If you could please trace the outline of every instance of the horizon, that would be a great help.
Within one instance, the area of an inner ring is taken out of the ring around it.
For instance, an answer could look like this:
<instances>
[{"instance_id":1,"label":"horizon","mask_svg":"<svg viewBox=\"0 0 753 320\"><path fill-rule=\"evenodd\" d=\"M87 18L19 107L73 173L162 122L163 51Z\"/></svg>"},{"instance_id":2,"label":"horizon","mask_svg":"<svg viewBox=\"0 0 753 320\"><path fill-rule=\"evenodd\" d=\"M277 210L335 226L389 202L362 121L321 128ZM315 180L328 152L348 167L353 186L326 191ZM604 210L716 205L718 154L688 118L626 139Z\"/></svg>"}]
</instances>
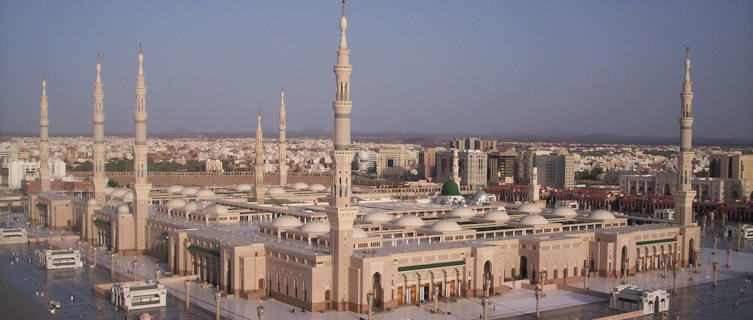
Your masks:
<instances>
[{"instance_id":1,"label":"horizon","mask_svg":"<svg viewBox=\"0 0 753 320\"><path fill-rule=\"evenodd\" d=\"M753 2L725 2L723 7L709 1L645 3L642 7L620 2L593 4L486 2L468 4L388 1L376 3L354 2L348 5L348 40L353 59L353 133L380 132L413 134L494 136L517 135L602 135L653 138L677 138L684 46L691 46L696 138L748 140L753 137L753 91L753 42ZM47 74L51 132L55 134L91 132L92 86L97 52L102 52L104 92L105 130L111 132L133 133L133 87L135 82L137 42L143 39L148 92L149 132L162 135L181 130L196 132L253 132L255 108L261 104L263 126L268 129L277 127L280 83L285 83L289 131L331 130L332 75L337 39L336 20L341 3L253 3L206 5L187 1L177 5L154 3L119 4L41 3L33 2L3 2L0 17L0 71L0 105L5 116L0 119L0 132L38 133L39 93L42 72ZM379 15L391 17L388 24ZM724 14L724 22L713 18Z\"/></svg>"}]
</instances>

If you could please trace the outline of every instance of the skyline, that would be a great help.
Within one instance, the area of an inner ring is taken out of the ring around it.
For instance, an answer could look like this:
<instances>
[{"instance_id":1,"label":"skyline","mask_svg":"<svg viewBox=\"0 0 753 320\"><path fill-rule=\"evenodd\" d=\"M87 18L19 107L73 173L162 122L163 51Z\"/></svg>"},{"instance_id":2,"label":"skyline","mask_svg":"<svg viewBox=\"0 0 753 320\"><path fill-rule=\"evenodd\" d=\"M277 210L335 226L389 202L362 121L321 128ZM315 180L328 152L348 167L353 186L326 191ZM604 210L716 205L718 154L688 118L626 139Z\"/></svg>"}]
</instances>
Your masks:
<instances>
[{"instance_id":1,"label":"skyline","mask_svg":"<svg viewBox=\"0 0 753 320\"><path fill-rule=\"evenodd\" d=\"M753 32L753 4L742 2L717 8L710 2L695 2L682 7L665 2L633 8L628 4L613 3L583 6L567 4L527 4L487 2L472 5L381 2L352 2L348 13L357 23L348 27L360 35L348 43L359 69L352 80L359 89L354 99L353 125L363 132L422 132L430 135L467 133L481 135L569 133L579 135L596 134L674 138L683 68L680 62L687 44L693 49L696 128L697 137L753 138L753 93L749 89L753 84L753 43L747 40ZM258 3L238 4L240 8L224 3L198 10L196 2L173 8L166 4L109 5L45 4L43 8L32 8L34 4L3 3L0 46L11 49L0 51L0 106L7 116L0 120L0 132L35 133L41 74L47 73L51 133L86 133L91 131L91 103L97 51L102 53L104 93L105 127L108 132L132 133L133 73L138 40L144 40L146 77L150 88L150 132L165 133L180 130L207 132L252 132L254 110L261 105L264 130L272 131L278 122L279 86L285 83L289 132L328 128L331 124L331 68L331 53L338 40L332 33L338 26L320 23L339 14L339 1L324 4L272 3L257 12ZM389 25L378 19L386 14L391 16ZM607 30L592 30L595 22ZM592 121L600 113L607 120ZM724 13L725 21L712 18ZM158 19L176 20L167 25ZM623 17L609 15L627 11ZM258 46L251 42L258 35Z\"/></svg>"}]
</instances>

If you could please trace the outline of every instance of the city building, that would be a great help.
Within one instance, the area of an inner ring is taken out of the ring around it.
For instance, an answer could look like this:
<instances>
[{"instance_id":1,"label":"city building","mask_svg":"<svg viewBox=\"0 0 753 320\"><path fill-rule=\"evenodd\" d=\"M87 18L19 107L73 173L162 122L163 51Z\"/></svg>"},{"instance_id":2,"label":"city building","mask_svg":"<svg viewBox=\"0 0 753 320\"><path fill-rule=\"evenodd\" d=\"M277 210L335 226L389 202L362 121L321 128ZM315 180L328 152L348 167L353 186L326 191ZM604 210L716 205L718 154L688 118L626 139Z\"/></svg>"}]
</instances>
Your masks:
<instances>
[{"instance_id":1,"label":"city building","mask_svg":"<svg viewBox=\"0 0 753 320\"><path fill-rule=\"evenodd\" d=\"M714 203L733 203L737 201L747 201L751 199L748 191L753 188L749 182L745 180L734 178L719 178L715 177L707 178L702 178L696 177L691 180L691 187L696 193L696 200ZM646 194L671 195L673 190L679 188L677 174L672 172L657 172L657 173L645 175L624 175L619 178L621 191L627 194Z\"/></svg>"},{"instance_id":2,"label":"city building","mask_svg":"<svg viewBox=\"0 0 753 320\"><path fill-rule=\"evenodd\" d=\"M408 156L406 150L395 148L390 148L386 149L378 149L377 176L381 178L389 178L404 179L408 174Z\"/></svg>"},{"instance_id":3,"label":"city building","mask_svg":"<svg viewBox=\"0 0 753 320\"><path fill-rule=\"evenodd\" d=\"M477 188L482 188L487 186L487 152L476 150L454 150L444 150L436 152L436 181L445 181L449 179L455 180L456 175L460 182L456 181L459 186L471 186ZM454 172L457 168L457 174Z\"/></svg>"},{"instance_id":4,"label":"city building","mask_svg":"<svg viewBox=\"0 0 753 320\"><path fill-rule=\"evenodd\" d=\"M430 182L437 181L435 180L436 174L436 152L439 150L443 150L443 148L435 148L427 148L419 153L419 174L422 174L424 179Z\"/></svg>"},{"instance_id":5,"label":"city building","mask_svg":"<svg viewBox=\"0 0 753 320\"><path fill-rule=\"evenodd\" d=\"M478 150L488 152L492 152L497 151L497 140L474 138L476 137L468 137L466 138L462 138L454 139L450 142L449 147L460 150Z\"/></svg>"},{"instance_id":6,"label":"city building","mask_svg":"<svg viewBox=\"0 0 753 320\"><path fill-rule=\"evenodd\" d=\"M71 249L47 249L40 252L40 261L45 269L50 270L58 269L81 268L83 264L79 250Z\"/></svg>"},{"instance_id":7,"label":"city building","mask_svg":"<svg viewBox=\"0 0 753 320\"><path fill-rule=\"evenodd\" d=\"M205 171L209 173L220 173L224 172L223 168L223 164L221 160L217 159L207 159L205 162Z\"/></svg>"},{"instance_id":8,"label":"city building","mask_svg":"<svg viewBox=\"0 0 753 320\"><path fill-rule=\"evenodd\" d=\"M545 155L540 155L535 157L536 164L539 169L539 184L543 186L548 186L563 189L572 189L575 185L574 180L575 176L574 163L573 157L565 149L559 149L556 153Z\"/></svg>"},{"instance_id":9,"label":"city building","mask_svg":"<svg viewBox=\"0 0 753 320\"><path fill-rule=\"evenodd\" d=\"M487 179L489 184L510 184L515 182L515 170L517 158L517 154L513 151L511 152L491 152L487 154L488 167L487 172Z\"/></svg>"},{"instance_id":10,"label":"city building","mask_svg":"<svg viewBox=\"0 0 753 320\"><path fill-rule=\"evenodd\" d=\"M614 288L609 300L609 307L621 312L625 312L642 311L641 315L648 315L656 313L661 313L669 310L669 293L665 290L652 290L640 289L635 285L620 285Z\"/></svg>"}]
</instances>

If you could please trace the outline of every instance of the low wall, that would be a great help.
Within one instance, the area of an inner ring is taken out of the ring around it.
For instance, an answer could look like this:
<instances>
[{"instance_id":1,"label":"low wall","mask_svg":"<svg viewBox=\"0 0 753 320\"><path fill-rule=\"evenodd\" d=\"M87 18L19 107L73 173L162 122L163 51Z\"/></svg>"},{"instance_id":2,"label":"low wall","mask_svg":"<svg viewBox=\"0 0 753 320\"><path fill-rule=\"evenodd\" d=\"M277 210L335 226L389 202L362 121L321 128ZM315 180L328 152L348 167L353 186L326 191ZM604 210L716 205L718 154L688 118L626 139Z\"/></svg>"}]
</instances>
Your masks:
<instances>
[{"instance_id":1,"label":"low wall","mask_svg":"<svg viewBox=\"0 0 753 320\"><path fill-rule=\"evenodd\" d=\"M630 319L634 319L643 316L643 312L642 310L638 310L636 311L630 312L604 317L593 319L596 320L615 320Z\"/></svg>"}]
</instances>

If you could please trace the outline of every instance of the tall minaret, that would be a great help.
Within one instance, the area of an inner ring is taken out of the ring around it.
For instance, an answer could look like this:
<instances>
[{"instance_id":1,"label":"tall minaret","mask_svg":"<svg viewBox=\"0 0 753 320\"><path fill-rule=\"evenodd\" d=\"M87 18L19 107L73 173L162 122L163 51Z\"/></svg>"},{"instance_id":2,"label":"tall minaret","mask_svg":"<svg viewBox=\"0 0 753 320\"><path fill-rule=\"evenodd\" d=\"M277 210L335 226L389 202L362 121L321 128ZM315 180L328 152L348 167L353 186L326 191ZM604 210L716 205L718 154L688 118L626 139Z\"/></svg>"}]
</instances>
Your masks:
<instances>
[{"instance_id":1,"label":"tall minaret","mask_svg":"<svg viewBox=\"0 0 753 320\"><path fill-rule=\"evenodd\" d=\"M104 133L104 122L103 101L104 95L101 78L101 64L100 55L97 53L96 80L94 85L93 102L94 109L93 112L93 129L94 133L93 150L93 179L95 199L99 207L104 207L106 200L106 190L108 179L105 175L105 156Z\"/></svg>"},{"instance_id":2,"label":"tall minaret","mask_svg":"<svg viewBox=\"0 0 753 320\"><path fill-rule=\"evenodd\" d=\"M456 184L459 188L461 181L461 179L459 175L459 153L457 149L453 148L452 153L453 156L452 161L452 179Z\"/></svg>"},{"instance_id":3,"label":"tall minaret","mask_svg":"<svg viewBox=\"0 0 753 320\"><path fill-rule=\"evenodd\" d=\"M288 171L286 152L287 154L286 145L286 114L285 103L284 96L285 98L284 86L281 90L281 100L279 114L280 121L279 125L279 183L282 187L287 184L287 169Z\"/></svg>"},{"instance_id":4,"label":"tall minaret","mask_svg":"<svg viewBox=\"0 0 753 320\"><path fill-rule=\"evenodd\" d=\"M50 178L49 155L48 128L49 123L48 116L48 103L46 91L46 77L43 75L42 84L42 91L40 101L40 154L39 158L40 164L39 170L40 174L40 187L41 191L49 191L50 187Z\"/></svg>"},{"instance_id":5,"label":"tall minaret","mask_svg":"<svg viewBox=\"0 0 753 320\"><path fill-rule=\"evenodd\" d=\"M256 148L255 153L256 153L255 170L255 189L256 199L259 204L264 204L264 195L265 191L264 184L264 152L262 144L263 134L261 125L261 121L260 108L257 114L256 144Z\"/></svg>"},{"instance_id":6,"label":"tall minaret","mask_svg":"<svg viewBox=\"0 0 753 320\"><path fill-rule=\"evenodd\" d=\"M331 155L333 162L331 168L331 193L327 212L330 225L330 247L333 258L333 282L334 286L333 307L338 310L347 310L349 305L349 271L349 264L353 251L352 235L353 231L353 223L359 208L351 205L351 163L354 157L354 153L351 149L351 120L350 116L352 105L350 98L350 76L352 72L352 67L349 63L349 55L350 51L347 47L346 35L347 21L345 14L345 0L343 0L340 21L340 43L337 53L337 63L334 67L336 86L336 95L333 105L335 115L333 135L334 149Z\"/></svg>"},{"instance_id":7,"label":"tall minaret","mask_svg":"<svg viewBox=\"0 0 753 320\"><path fill-rule=\"evenodd\" d=\"M135 250L142 250L146 248L146 219L148 215L149 205L149 194L151 187L147 180L147 152L148 154L146 119L147 121L146 98L147 88L145 82L145 78L143 70L143 55L141 42L139 41L138 70L135 89L135 110L134 114L135 126L134 165L134 171L135 181L133 189L134 193L133 207L135 236Z\"/></svg>"},{"instance_id":8,"label":"tall minaret","mask_svg":"<svg viewBox=\"0 0 753 320\"><path fill-rule=\"evenodd\" d=\"M529 184L529 188L528 201L532 203L536 202L540 199L539 196L538 174L537 171L536 162L534 161L531 173Z\"/></svg>"},{"instance_id":9,"label":"tall minaret","mask_svg":"<svg viewBox=\"0 0 753 320\"><path fill-rule=\"evenodd\" d=\"M686 48L685 67L685 75L683 83L683 89L681 95L681 116L679 120L681 130L680 135L680 150L678 156L678 189L674 192L675 208L675 222L679 225L693 225L693 208L692 203L696 193L691 187L692 173L692 161L694 154L692 150L692 126L694 119L692 116L692 100L694 95L692 91L692 83L690 77L690 65L689 48Z\"/></svg>"}]
</instances>

